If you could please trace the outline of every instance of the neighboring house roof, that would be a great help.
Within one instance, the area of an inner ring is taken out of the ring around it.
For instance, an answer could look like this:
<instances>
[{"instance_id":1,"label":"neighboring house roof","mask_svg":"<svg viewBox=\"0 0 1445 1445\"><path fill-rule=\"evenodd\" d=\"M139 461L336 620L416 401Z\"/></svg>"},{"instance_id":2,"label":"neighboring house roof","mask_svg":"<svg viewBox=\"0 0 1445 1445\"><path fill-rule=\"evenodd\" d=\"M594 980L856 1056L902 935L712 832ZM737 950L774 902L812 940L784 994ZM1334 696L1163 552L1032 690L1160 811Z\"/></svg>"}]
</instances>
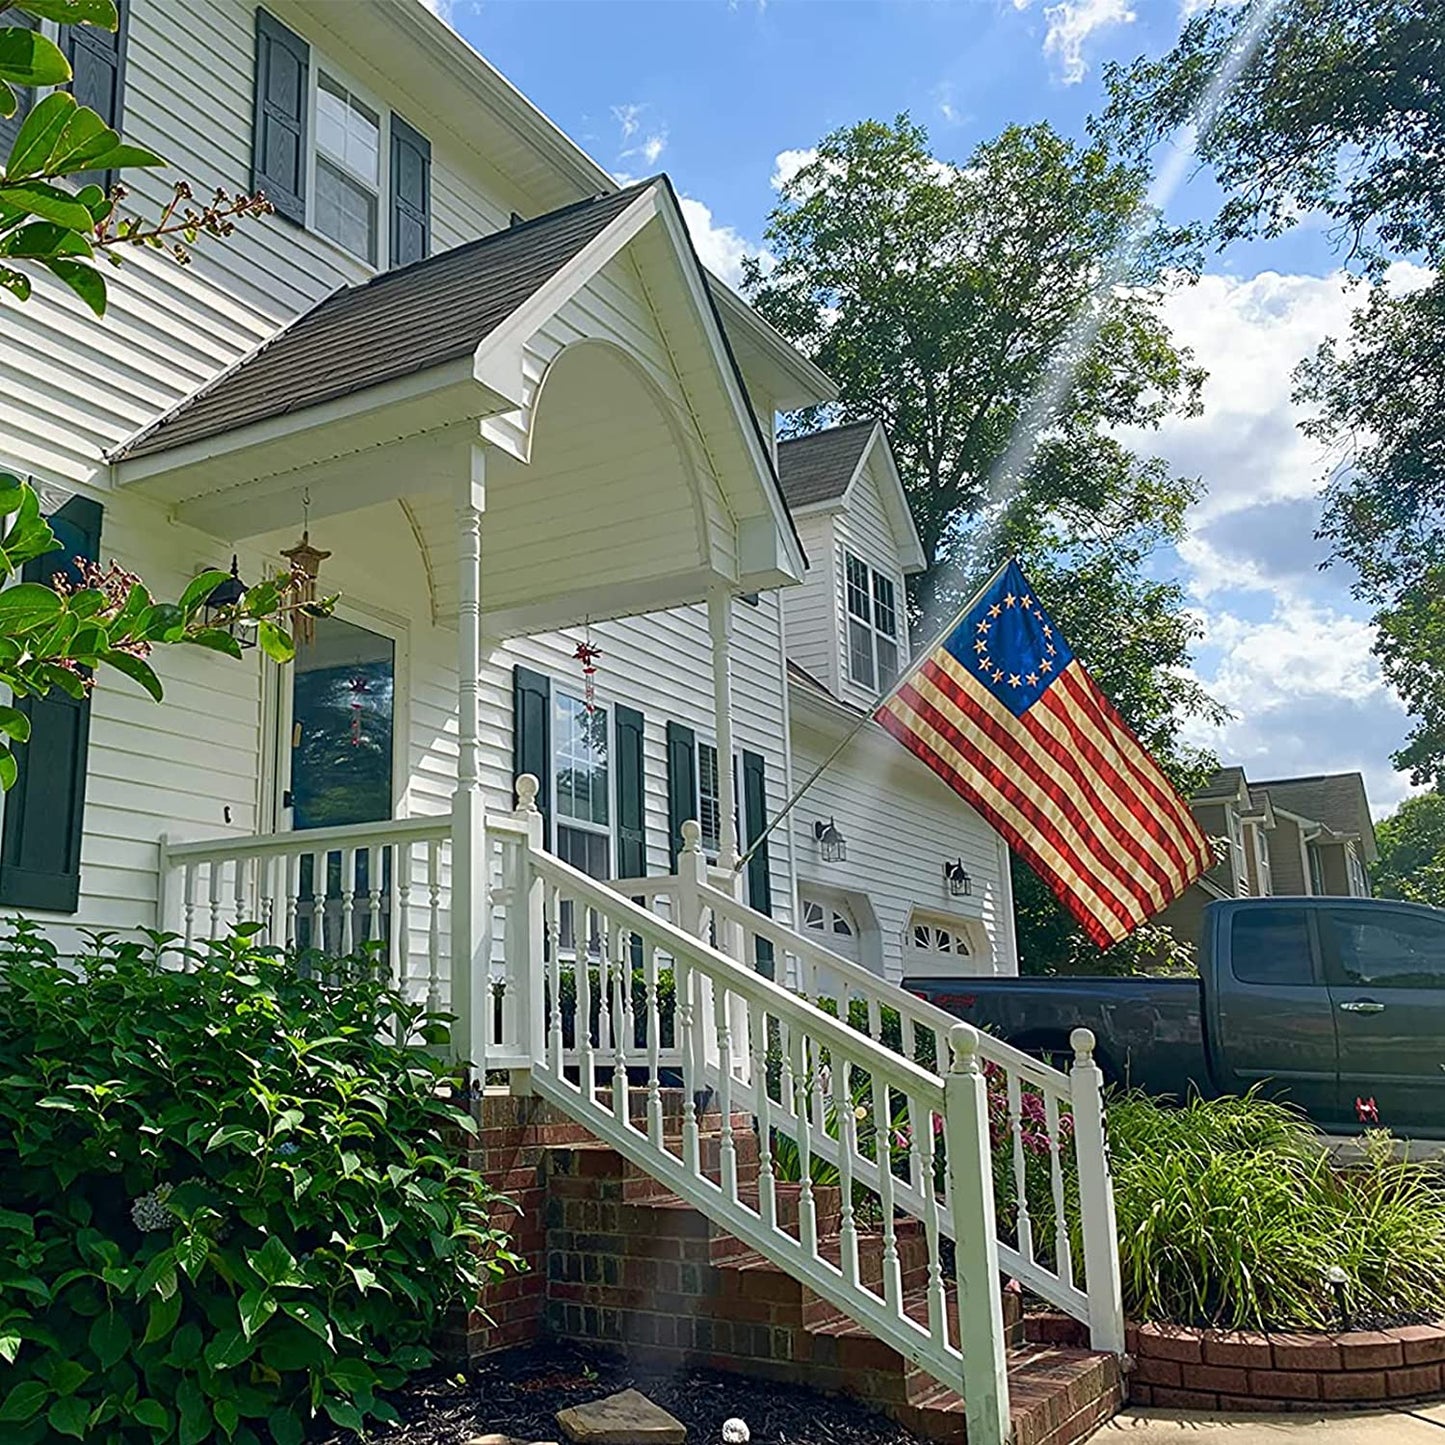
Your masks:
<instances>
[{"instance_id":1,"label":"neighboring house roof","mask_svg":"<svg viewBox=\"0 0 1445 1445\"><path fill-rule=\"evenodd\" d=\"M857 473L878 423L870 419L863 421L825 429L780 442L778 446L778 465L780 481L789 506L795 508L841 499Z\"/></svg>"},{"instance_id":2,"label":"neighboring house roof","mask_svg":"<svg viewBox=\"0 0 1445 1445\"><path fill-rule=\"evenodd\" d=\"M113 461L143 456L213 437L244 425L295 412L466 356L615 219L654 181L649 181L614 194L581 202L334 292L110 454Z\"/></svg>"},{"instance_id":3,"label":"neighboring house roof","mask_svg":"<svg viewBox=\"0 0 1445 1445\"><path fill-rule=\"evenodd\" d=\"M846 506L848 494L874 451L879 459L873 473L896 541L903 571L909 575L926 569L927 561L884 425L873 418L821 430L778 443L778 477L790 509L797 510L813 507Z\"/></svg>"},{"instance_id":4,"label":"neighboring house roof","mask_svg":"<svg viewBox=\"0 0 1445 1445\"><path fill-rule=\"evenodd\" d=\"M1261 781L1253 785L1256 791L1266 793L1276 808L1323 825L1328 832L1341 838L1358 837L1362 842L1367 862L1374 862L1378 856L1369 804L1362 775L1356 771L1347 773Z\"/></svg>"},{"instance_id":5,"label":"neighboring house roof","mask_svg":"<svg viewBox=\"0 0 1445 1445\"><path fill-rule=\"evenodd\" d=\"M1248 796L1244 768L1231 766L1220 769L1193 794L1191 801L1198 803L1226 802Z\"/></svg>"}]
</instances>

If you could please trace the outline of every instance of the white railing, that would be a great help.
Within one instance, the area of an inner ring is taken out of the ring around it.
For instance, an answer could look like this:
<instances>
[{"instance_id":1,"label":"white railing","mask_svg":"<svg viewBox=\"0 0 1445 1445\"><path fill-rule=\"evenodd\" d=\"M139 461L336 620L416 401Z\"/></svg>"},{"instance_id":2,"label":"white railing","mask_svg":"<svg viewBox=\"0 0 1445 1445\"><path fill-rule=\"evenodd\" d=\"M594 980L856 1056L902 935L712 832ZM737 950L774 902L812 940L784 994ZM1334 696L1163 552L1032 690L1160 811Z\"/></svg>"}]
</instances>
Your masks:
<instances>
[{"instance_id":1,"label":"white railing","mask_svg":"<svg viewBox=\"0 0 1445 1445\"><path fill-rule=\"evenodd\" d=\"M1082 1028L1073 1034L1074 1061L1067 1074L985 1033L978 1036L977 1050L988 1086L990 1130L999 1162L994 1174L995 1212L1001 1226L998 1249L1001 1266L1030 1290L1089 1326L1093 1347L1118 1354L1124 1350L1124 1330L1112 1188L1109 1180L1101 1072L1093 1058L1094 1035ZM645 883L652 897L666 897L672 917L696 916L695 930L744 965L757 957L760 940L772 946L774 977L794 994L832 1012L875 1041L943 1078L951 1066L949 1041L957 1018L755 911L709 878L696 823L687 823L676 877L628 881L620 886L630 889ZM942 1229L952 1236L952 1220L945 1210Z\"/></svg>"}]
</instances>

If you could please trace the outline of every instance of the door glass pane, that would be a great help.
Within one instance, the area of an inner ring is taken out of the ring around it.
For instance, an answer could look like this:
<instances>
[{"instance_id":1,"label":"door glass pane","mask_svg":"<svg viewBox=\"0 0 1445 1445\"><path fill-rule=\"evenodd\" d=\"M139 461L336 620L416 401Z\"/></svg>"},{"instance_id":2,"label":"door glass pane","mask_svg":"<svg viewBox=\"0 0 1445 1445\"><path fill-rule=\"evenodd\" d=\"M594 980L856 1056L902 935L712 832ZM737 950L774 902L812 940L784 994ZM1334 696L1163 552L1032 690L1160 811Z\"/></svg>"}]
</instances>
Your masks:
<instances>
[{"instance_id":1,"label":"door glass pane","mask_svg":"<svg viewBox=\"0 0 1445 1445\"><path fill-rule=\"evenodd\" d=\"M1399 912L1356 909L1331 914L1339 962L1346 979L1352 984L1380 988L1445 988L1445 923L1430 917Z\"/></svg>"},{"instance_id":2,"label":"door glass pane","mask_svg":"<svg viewBox=\"0 0 1445 1445\"><path fill-rule=\"evenodd\" d=\"M1309 985L1314 981L1306 910L1286 908L1249 908L1236 913L1231 926L1231 958L1234 977L1242 983L1277 985Z\"/></svg>"},{"instance_id":3,"label":"door glass pane","mask_svg":"<svg viewBox=\"0 0 1445 1445\"><path fill-rule=\"evenodd\" d=\"M314 641L299 646L293 669L292 792L293 826L299 829L380 821L392 817L393 781L394 641L337 617L316 618Z\"/></svg>"}]
</instances>

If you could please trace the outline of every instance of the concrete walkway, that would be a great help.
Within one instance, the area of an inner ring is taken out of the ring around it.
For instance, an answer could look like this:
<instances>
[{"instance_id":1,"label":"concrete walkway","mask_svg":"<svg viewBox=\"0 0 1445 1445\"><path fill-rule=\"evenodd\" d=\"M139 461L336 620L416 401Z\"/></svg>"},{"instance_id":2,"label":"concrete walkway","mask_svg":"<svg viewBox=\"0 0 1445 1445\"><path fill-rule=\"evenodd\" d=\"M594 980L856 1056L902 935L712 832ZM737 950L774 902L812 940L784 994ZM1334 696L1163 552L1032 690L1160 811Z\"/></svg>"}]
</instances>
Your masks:
<instances>
[{"instance_id":1,"label":"concrete walkway","mask_svg":"<svg viewBox=\"0 0 1445 1445\"><path fill-rule=\"evenodd\" d=\"M1289 1415L1222 1414L1214 1415L1155 1410L1122 1413L1093 1437L1095 1445L1315 1445L1316 1440L1322 1445L1445 1445L1445 1403L1397 1410L1350 1414L1304 1413Z\"/></svg>"}]
</instances>

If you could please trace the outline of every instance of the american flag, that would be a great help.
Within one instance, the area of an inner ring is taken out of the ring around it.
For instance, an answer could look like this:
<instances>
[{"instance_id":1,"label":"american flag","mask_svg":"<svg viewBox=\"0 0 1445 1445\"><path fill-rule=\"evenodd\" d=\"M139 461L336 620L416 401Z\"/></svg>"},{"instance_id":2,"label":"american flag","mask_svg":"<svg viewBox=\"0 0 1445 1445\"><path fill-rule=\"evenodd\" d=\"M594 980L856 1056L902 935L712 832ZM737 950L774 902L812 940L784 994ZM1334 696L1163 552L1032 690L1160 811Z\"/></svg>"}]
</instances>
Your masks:
<instances>
[{"instance_id":1,"label":"american flag","mask_svg":"<svg viewBox=\"0 0 1445 1445\"><path fill-rule=\"evenodd\" d=\"M875 713L876 720L974 807L1043 878L1101 948L1118 941L1174 900L1214 862L1209 844L1181 798L1084 668L1035 595L1016 562L1007 563L935 649L920 659Z\"/></svg>"}]
</instances>

